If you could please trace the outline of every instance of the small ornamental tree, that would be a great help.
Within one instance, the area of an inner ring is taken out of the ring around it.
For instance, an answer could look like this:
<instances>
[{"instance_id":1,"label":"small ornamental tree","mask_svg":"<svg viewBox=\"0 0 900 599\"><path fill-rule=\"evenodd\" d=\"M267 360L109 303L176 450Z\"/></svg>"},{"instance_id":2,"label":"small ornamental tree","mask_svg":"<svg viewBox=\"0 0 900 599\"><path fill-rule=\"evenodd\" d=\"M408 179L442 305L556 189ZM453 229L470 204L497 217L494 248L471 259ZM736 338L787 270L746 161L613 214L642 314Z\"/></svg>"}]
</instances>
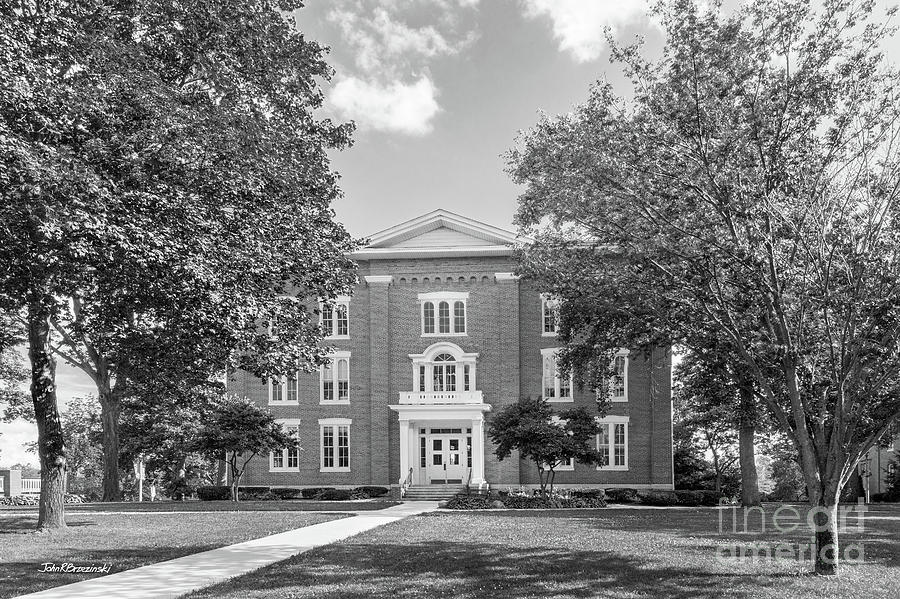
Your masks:
<instances>
[{"instance_id":1,"label":"small ornamental tree","mask_svg":"<svg viewBox=\"0 0 900 599\"><path fill-rule=\"evenodd\" d=\"M272 415L246 398L235 396L227 396L225 400L213 410L210 419L200 432L199 436L194 446L195 450L214 458L225 460L228 466L231 477L231 499L235 502L239 501L239 485L247 465L255 456L284 448L299 448L297 438L287 433Z\"/></svg>"},{"instance_id":2,"label":"small ornamental tree","mask_svg":"<svg viewBox=\"0 0 900 599\"><path fill-rule=\"evenodd\" d=\"M513 451L519 451L521 458L533 460L538 470L541 494L547 497L547 490L552 495L556 468L569 459L583 463L600 463L600 453L595 449L594 440L601 426L585 408L574 408L555 414L549 404L541 398L521 398L517 403L507 406L498 412L489 425L488 433L493 443L497 446L495 453L500 460L510 457Z\"/></svg>"}]
</instances>

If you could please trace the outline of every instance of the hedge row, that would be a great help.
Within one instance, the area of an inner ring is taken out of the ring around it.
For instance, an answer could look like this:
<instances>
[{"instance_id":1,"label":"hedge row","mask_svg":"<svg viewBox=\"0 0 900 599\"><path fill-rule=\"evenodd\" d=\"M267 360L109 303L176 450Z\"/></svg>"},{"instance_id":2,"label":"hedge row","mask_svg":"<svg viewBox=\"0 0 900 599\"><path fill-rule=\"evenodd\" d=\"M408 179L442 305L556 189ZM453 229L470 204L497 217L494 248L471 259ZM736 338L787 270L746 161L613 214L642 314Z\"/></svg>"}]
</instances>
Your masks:
<instances>
[{"instance_id":1,"label":"hedge row","mask_svg":"<svg viewBox=\"0 0 900 599\"><path fill-rule=\"evenodd\" d=\"M390 490L384 487L368 486L363 486L352 489L337 489L328 487L297 489L261 487L240 487L240 500L279 500L312 499L328 501L372 498L386 496ZM202 486L197 488L197 495L200 500L228 500L231 496L230 486Z\"/></svg>"},{"instance_id":2,"label":"hedge row","mask_svg":"<svg viewBox=\"0 0 900 599\"><path fill-rule=\"evenodd\" d=\"M548 498L533 496L498 496L493 498L480 495L468 495L460 494L448 501L446 507L450 509L462 510L483 509L560 509L583 508L599 508L606 507L606 501L601 497L578 497L562 498L558 497Z\"/></svg>"},{"instance_id":3,"label":"hedge row","mask_svg":"<svg viewBox=\"0 0 900 599\"><path fill-rule=\"evenodd\" d=\"M572 490L568 492L568 497L550 497L511 495L507 492L501 491L498 495L489 497L469 495L460 495L447 502L448 509L489 509L493 508L526 509L604 508L609 503L639 504L654 506L718 506L722 495L713 491L693 490L668 491L664 490L639 490L627 488L624 489L590 489Z\"/></svg>"},{"instance_id":4,"label":"hedge row","mask_svg":"<svg viewBox=\"0 0 900 599\"><path fill-rule=\"evenodd\" d=\"M39 495L18 495L20 496L6 497L0 497L0 505L11 506L35 506L39 504ZM64 497L64 504L78 504L86 502L83 496L75 494L66 494Z\"/></svg>"}]
</instances>

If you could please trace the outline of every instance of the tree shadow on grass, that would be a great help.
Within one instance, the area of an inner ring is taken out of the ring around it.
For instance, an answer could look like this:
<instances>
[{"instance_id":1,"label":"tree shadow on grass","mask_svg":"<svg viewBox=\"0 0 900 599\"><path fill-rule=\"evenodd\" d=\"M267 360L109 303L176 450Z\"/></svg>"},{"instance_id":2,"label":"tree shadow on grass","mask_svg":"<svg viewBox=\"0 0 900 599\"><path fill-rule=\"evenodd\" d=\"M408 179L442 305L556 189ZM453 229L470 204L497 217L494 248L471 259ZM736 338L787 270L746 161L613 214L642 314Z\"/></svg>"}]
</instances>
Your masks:
<instances>
[{"instance_id":1,"label":"tree shadow on grass","mask_svg":"<svg viewBox=\"0 0 900 599\"><path fill-rule=\"evenodd\" d=\"M5 534L24 534L28 533L43 534L55 534L51 531L41 532L36 531L37 519L35 516L5 516L0 519L0 535ZM66 523L68 527L88 527L97 525L96 521L88 520L82 520L70 518L66 518Z\"/></svg>"},{"instance_id":2,"label":"tree shadow on grass","mask_svg":"<svg viewBox=\"0 0 900 599\"><path fill-rule=\"evenodd\" d=\"M366 599L373 597L506 597L605 597L617 590L619 595L682 598L719 598L723 588L732 588L728 580L742 576L729 573L717 574L691 567L653 567L645 560L608 551L566 550L540 545L516 548L461 539L455 542L381 543L345 542L302 554L249 574L192 594L190 598L289 596L293 598L338 597L345 599ZM755 592L759 591L773 582L755 581ZM733 592L731 596L745 596L739 592Z\"/></svg>"}]
</instances>

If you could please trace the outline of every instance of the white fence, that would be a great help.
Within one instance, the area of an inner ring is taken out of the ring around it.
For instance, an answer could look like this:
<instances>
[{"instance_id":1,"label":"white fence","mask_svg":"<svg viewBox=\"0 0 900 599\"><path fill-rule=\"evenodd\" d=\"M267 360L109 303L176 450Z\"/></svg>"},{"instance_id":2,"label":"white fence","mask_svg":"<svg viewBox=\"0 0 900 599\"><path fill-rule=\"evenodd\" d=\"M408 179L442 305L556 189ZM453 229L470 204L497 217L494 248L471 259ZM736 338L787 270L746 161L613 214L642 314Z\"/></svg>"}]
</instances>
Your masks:
<instances>
[{"instance_id":1,"label":"white fence","mask_svg":"<svg viewBox=\"0 0 900 599\"><path fill-rule=\"evenodd\" d=\"M37 478L22 478L21 481L21 494L25 495L30 494L39 494L41 489L41 479Z\"/></svg>"}]
</instances>

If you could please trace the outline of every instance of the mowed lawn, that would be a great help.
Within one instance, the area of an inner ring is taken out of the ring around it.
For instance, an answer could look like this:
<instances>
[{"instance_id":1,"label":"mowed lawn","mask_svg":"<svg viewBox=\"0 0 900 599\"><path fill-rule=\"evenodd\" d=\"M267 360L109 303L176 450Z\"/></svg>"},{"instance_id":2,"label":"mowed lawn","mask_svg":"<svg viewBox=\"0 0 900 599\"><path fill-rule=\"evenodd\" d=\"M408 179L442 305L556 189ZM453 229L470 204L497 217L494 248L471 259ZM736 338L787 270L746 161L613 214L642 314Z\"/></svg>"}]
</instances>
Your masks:
<instances>
[{"instance_id":1,"label":"mowed lawn","mask_svg":"<svg viewBox=\"0 0 900 599\"><path fill-rule=\"evenodd\" d=\"M229 501L187 501L117 502L70 504L66 506L66 513L95 512L166 512L241 511L335 511L339 512L379 510L401 503L388 499L372 499L368 500L342 501L291 500L277 501L242 501L237 503ZM37 506L0 506L0 516L6 513L37 513Z\"/></svg>"},{"instance_id":2,"label":"mowed lawn","mask_svg":"<svg viewBox=\"0 0 900 599\"><path fill-rule=\"evenodd\" d=\"M0 510L0 597L10 597L95 577L102 574L40 573L41 564L47 562L93 565L111 564L112 573L326 521L342 518L341 514L314 514L291 512L239 512L166 514L158 513L84 513L67 515L68 530L58 532L35 533L36 514Z\"/></svg>"},{"instance_id":3,"label":"mowed lawn","mask_svg":"<svg viewBox=\"0 0 900 599\"><path fill-rule=\"evenodd\" d=\"M900 596L900 506L872 506L861 530L845 531L843 543L863 543L863 564L846 565L840 578L808 576L811 564L792 557L728 557L739 548L767 547L797 552L798 544L809 540L809 534L771 532L759 534L761 518L755 512L749 520L750 534L732 532L732 512L721 514L714 508L680 509L645 509L609 508L604 510L437 512L390 524L189 595L192 599L219 597L349 598L392 597L520 598L525 597L672 597L691 598L746 597L795 599L828 597L867 598ZM789 525L792 517L782 513L781 525ZM743 516L738 514L738 530L743 530ZM767 506L769 519L775 506Z\"/></svg>"}]
</instances>

